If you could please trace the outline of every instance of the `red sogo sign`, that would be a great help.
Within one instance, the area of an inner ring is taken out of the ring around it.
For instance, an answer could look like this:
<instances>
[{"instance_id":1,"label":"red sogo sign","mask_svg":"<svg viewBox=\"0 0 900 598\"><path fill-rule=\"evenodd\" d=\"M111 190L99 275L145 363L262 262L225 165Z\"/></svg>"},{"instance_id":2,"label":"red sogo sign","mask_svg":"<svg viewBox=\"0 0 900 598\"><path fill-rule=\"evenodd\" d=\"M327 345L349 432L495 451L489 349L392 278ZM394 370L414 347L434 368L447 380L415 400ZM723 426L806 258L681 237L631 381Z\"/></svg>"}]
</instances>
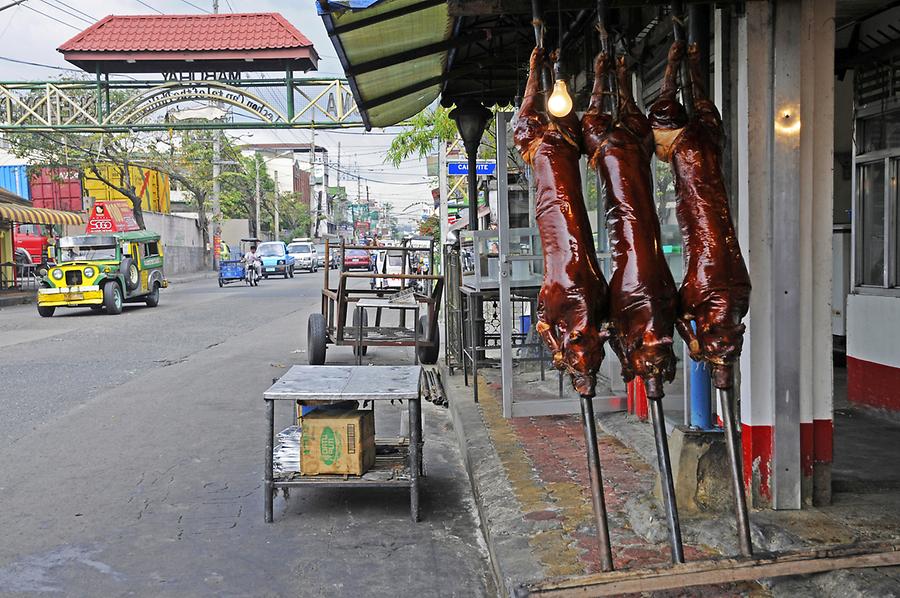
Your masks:
<instances>
[{"instance_id":1,"label":"red sogo sign","mask_svg":"<svg viewBox=\"0 0 900 598\"><path fill-rule=\"evenodd\" d=\"M86 228L86 233L93 234L134 231L140 229L134 217L132 210L127 201L121 200L110 200L102 202L98 201L92 206Z\"/></svg>"}]
</instances>

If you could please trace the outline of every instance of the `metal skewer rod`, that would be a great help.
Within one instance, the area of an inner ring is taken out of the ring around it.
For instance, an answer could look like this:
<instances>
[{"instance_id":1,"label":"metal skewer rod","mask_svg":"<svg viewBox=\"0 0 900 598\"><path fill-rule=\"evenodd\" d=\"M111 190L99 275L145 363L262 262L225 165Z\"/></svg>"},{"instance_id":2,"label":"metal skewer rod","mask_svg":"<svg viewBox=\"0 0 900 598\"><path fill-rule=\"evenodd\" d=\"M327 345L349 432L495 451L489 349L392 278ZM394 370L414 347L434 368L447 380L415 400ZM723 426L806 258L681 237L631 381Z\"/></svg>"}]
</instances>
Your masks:
<instances>
[{"instance_id":1,"label":"metal skewer rod","mask_svg":"<svg viewBox=\"0 0 900 598\"><path fill-rule=\"evenodd\" d=\"M544 23L540 0L532 0L532 24L534 29L535 41L537 47L544 48L543 40L544 28ZM541 78L543 91L549 93L553 85L551 74L548 67L542 65L541 70Z\"/></svg>"},{"instance_id":2,"label":"metal skewer rod","mask_svg":"<svg viewBox=\"0 0 900 598\"><path fill-rule=\"evenodd\" d=\"M684 557L683 546L677 507L663 412L662 402L663 394L661 388L661 379L649 378L645 382L655 439L658 463L661 479L661 485L669 530L670 548L673 563L681 564L685 562Z\"/></svg>"},{"instance_id":3,"label":"metal skewer rod","mask_svg":"<svg viewBox=\"0 0 900 598\"><path fill-rule=\"evenodd\" d=\"M723 421L726 445L731 471L734 505L740 551L743 556L749 557L753 555L748 511L743 480L742 455L741 457L740 442L734 416L733 386L726 388L716 388L716 393L719 403Z\"/></svg>"},{"instance_id":4,"label":"metal skewer rod","mask_svg":"<svg viewBox=\"0 0 900 598\"><path fill-rule=\"evenodd\" d=\"M686 37L684 24L685 18L684 4L682 0L672 0L670 7L670 11L673 24L673 33L675 41L687 42ZM680 67L680 71L682 102L688 115L692 117L694 110L694 104L688 68L686 61L682 60Z\"/></svg>"},{"instance_id":5,"label":"metal skewer rod","mask_svg":"<svg viewBox=\"0 0 900 598\"><path fill-rule=\"evenodd\" d=\"M615 58L615 50L610 43L609 38L609 31L607 27L608 11L608 4L606 0L597 0L597 29L599 33L601 51L606 54L610 62L611 68L607 75L606 90L610 93L604 97L603 104L604 108L615 118L616 112L618 94L616 93Z\"/></svg>"},{"instance_id":6,"label":"metal skewer rod","mask_svg":"<svg viewBox=\"0 0 900 598\"><path fill-rule=\"evenodd\" d=\"M604 495L597 441L597 434L592 401L592 397L581 395L581 407L583 422L593 509L596 521L600 545L600 559L601 569L606 572L613 570L613 564L607 514Z\"/></svg>"}]
</instances>

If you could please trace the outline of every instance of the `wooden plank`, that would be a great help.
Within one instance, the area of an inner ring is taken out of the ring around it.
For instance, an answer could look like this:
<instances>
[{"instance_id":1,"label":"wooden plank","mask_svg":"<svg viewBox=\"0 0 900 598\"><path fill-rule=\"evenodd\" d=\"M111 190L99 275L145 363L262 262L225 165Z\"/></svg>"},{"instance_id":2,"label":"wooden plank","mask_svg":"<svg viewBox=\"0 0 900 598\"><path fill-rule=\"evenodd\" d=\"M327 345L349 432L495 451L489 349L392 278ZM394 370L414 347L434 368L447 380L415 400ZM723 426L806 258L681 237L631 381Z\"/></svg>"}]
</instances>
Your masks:
<instances>
[{"instance_id":1,"label":"wooden plank","mask_svg":"<svg viewBox=\"0 0 900 598\"><path fill-rule=\"evenodd\" d=\"M900 565L900 546L892 544L870 544L864 545L820 549L781 554L764 558L742 560L734 559L706 560L668 567L620 571L529 585L521 588L523 596L549 596L560 598L615 595L629 593L649 592L695 586L720 584L776 577L811 574L843 569L879 567Z\"/></svg>"}]
</instances>

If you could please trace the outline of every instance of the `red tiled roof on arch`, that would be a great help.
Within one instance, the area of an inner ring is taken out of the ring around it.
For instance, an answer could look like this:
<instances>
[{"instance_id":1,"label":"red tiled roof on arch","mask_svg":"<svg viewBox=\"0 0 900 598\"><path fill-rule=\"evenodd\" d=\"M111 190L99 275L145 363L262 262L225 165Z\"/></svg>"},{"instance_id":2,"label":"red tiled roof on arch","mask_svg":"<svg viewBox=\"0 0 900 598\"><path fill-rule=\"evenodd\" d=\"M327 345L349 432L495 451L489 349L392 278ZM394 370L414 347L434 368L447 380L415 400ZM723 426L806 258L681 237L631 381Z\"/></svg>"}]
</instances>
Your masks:
<instances>
[{"instance_id":1,"label":"red tiled roof on arch","mask_svg":"<svg viewBox=\"0 0 900 598\"><path fill-rule=\"evenodd\" d=\"M101 72L154 72L163 69L193 70L208 69L258 71L263 70L284 70L288 65L297 71L315 70L318 56L310 40L278 13L245 13L240 14L142 15L109 15L62 44L58 49L68 61L88 71L100 66Z\"/></svg>"}]
</instances>

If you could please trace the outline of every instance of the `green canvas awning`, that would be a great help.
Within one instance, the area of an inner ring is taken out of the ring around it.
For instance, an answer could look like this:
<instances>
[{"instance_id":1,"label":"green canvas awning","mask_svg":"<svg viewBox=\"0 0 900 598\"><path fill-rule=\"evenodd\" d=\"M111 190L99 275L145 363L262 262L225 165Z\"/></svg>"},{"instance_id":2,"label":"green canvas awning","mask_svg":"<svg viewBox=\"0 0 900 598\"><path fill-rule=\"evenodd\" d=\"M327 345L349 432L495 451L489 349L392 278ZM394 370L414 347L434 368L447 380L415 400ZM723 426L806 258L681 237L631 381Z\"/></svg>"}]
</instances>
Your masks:
<instances>
[{"instance_id":1,"label":"green canvas awning","mask_svg":"<svg viewBox=\"0 0 900 598\"><path fill-rule=\"evenodd\" d=\"M335 1L319 0L319 11L351 86L363 121L367 129L393 125L417 113L430 104L439 95L448 52L455 44L451 41L452 23L446 0L363 0Z\"/></svg>"}]
</instances>

